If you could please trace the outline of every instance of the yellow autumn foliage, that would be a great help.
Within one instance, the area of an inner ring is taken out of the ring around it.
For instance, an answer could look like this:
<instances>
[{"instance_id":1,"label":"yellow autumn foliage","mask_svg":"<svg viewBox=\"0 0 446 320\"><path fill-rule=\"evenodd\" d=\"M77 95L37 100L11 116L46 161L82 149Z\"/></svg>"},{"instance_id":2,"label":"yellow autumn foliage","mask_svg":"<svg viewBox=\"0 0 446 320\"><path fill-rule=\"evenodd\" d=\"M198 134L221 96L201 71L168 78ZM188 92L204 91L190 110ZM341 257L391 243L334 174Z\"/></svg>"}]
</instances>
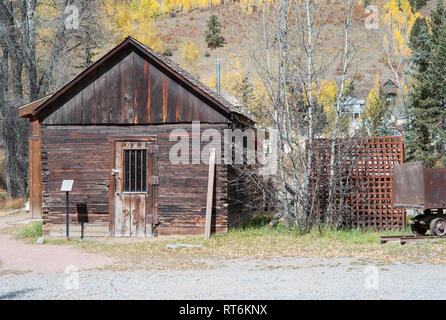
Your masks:
<instances>
[{"instance_id":1,"label":"yellow autumn foliage","mask_svg":"<svg viewBox=\"0 0 446 320\"><path fill-rule=\"evenodd\" d=\"M240 59L236 54L232 54L227 61L229 61L229 66L223 65L225 62L222 63L222 71L220 77L220 87L223 95L230 96L240 99L244 93L240 91L243 78L248 78L252 89L252 96L245 106L251 113L253 117L260 126L266 127L270 126L270 117L267 115L272 113L272 106L265 102L270 100L265 85L264 80L259 77L248 73L246 67L242 64ZM203 79L203 83L216 91L217 85L217 77L215 72L213 75Z\"/></svg>"},{"instance_id":2,"label":"yellow autumn foliage","mask_svg":"<svg viewBox=\"0 0 446 320\"><path fill-rule=\"evenodd\" d=\"M194 74L196 73L196 66L198 59L199 51L198 47L196 43L192 41L186 41L181 45L180 49L181 55L184 63L184 67L190 72Z\"/></svg>"},{"instance_id":3,"label":"yellow autumn foliage","mask_svg":"<svg viewBox=\"0 0 446 320\"><path fill-rule=\"evenodd\" d=\"M156 0L123 0L119 1L109 0L104 0L103 5L104 6L105 20L111 32L114 34L115 42L118 42L127 36L131 36L159 52L162 50L162 44L159 33L155 26L154 18L160 14L160 6Z\"/></svg>"},{"instance_id":4,"label":"yellow autumn foliage","mask_svg":"<svg viewBox=\"0 0 446 320\"><path fill-rule=\"evenodd\" d=\"M224 62L222 62L222 70L220 77L220 88L228 94L237 97L237 93L236 91L237 85L241 83L243 79L247 74L247 71L235 53L229 56L230 65L227 67L223 65ZM215 90L217 86L217 77L215 73L213 75L203 79L203 83Z\"/></svg>"},{"instance_id":5,"label":"yellow autumn foliage","mask_svg":"<svg viewBox=\"0 0 446 320\"><path fill-rule=\"evenodd\" d=\"M362 117L363 122L367 128L370 136L379 136L379 127L383 125L385 121L385 118L389 116L390 110L389 105L385 103L380 95L380 81L379 83L380 75L376 74L374 85L372 89L369 93L365 104L365 108L364 113Z\"/></svg>"},{"instance_id":6,"label":"yellow autumn foliage","mask_svg":"<svg viewBox=\"0 0 446 320\"><path fill-rule=\"evenodd\" d=\"M416 19L422 16L417 12L414 13L408 0L391 0L386 2L383 8L384 12L383 20L385 25L388 30L388 34L384 39L384 45L389 48L392 53L396 56L402 55L402 56L406 57L410 56L411 52L408 45L410 33L413 25Z\"/></svg>"},{"instance_id":7,"label":"yellow autumn foliage","mask_svg":"<svg viewBox=\"0 0 446 320\"><path fill-rule=\"evenodd\" d=\"M319 88L315 92L315 96L319 104L322 105L327 121L327 126L325 130L325 134L330 134L334 129L335 124L336 112L337 97L340 89L337 84L335 80L322 80L318 86L313 86ZM347 115L339 114L338 131L341 134L345 134L348 132L348 128L350 121ZM343 92L344 97L349 87L350 81L346 81Z\"/></svg>"}]
</instances>

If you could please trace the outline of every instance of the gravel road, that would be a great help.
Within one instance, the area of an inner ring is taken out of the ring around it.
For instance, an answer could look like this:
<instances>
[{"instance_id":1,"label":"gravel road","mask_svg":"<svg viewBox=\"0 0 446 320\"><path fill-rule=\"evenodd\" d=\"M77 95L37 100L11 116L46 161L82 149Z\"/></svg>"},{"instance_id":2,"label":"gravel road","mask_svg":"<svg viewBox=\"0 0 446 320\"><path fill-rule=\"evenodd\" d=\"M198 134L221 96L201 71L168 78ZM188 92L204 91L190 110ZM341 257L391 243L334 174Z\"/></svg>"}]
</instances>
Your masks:
<instances>
[{"instance_id":1,"label":"gravel road","mask_svg":"<svg viewBox=\"0 0 446 320\"><path fill-rule=\"evenodd\" d=\"M8 274L0 276L0 299L408 299L412 300L425 299L446 299L446 265L407 264L379 266L363 261L347 259L296 258L278 258L266 260L248 259L240 259L221 262L220 266L214 269L198 270L153 270L147 269L120 271L81 271L72 274L56 273L48 273ZM78 289L76 283L76 278L78 278Z\"/></svg>"}]
</instances>

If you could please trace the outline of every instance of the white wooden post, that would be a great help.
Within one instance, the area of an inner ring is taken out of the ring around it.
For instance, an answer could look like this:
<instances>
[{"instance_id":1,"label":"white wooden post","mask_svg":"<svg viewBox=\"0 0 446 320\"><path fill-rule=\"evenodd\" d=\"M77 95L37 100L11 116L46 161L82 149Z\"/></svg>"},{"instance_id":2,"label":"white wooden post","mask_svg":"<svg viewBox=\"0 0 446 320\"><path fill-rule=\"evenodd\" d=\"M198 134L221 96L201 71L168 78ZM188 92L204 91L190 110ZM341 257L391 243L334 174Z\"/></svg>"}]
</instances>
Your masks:
<instances>
[{"instance_id":1,"label":"white wooden post","mask_svg":"<svg viewBox=\"0 0 446 320\"><path fill-rule=\"evenodd\" d=\"M208 239L210 238L211 228L212 210L213 200L214 178L215 172L215 148L210 148L209 163L208 185L207 200L206 214L205 227L204 239Z\"/></svg>"}]
</instances>

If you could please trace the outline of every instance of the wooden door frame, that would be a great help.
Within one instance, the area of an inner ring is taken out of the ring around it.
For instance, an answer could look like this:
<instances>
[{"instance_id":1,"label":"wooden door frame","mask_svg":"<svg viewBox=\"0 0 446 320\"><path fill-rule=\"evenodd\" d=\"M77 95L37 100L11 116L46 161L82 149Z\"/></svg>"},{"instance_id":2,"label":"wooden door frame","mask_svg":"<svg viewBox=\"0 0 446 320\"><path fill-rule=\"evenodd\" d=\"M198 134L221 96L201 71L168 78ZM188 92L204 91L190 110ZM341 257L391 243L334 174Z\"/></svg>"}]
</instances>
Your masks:
<instances>
[{"instance_id":1,"label":"wooden door frame","mask_svg":"<svg viewBox=\"0 0 446 320\"><path fill-rule=\"evenodd\" d=\"M151 135L136 135L121 137L123 136L114 136L110 138L110 150L109 161L110 165L109 170L109 228L110 236L113 237L115 236L115 214L114 210L115 192L116 187L115 184L115 178L112 171L116 165L116 142L151 142L156 145L158 141L158 135ZM155 196L150 201L152 208L157 207L153 200L157 198ZM156 163L152 163L152 168L155 170ZM154 156L153 159L157 159ZM154 186L148 186L151 188Z\"/></svg>"}]
</instances>

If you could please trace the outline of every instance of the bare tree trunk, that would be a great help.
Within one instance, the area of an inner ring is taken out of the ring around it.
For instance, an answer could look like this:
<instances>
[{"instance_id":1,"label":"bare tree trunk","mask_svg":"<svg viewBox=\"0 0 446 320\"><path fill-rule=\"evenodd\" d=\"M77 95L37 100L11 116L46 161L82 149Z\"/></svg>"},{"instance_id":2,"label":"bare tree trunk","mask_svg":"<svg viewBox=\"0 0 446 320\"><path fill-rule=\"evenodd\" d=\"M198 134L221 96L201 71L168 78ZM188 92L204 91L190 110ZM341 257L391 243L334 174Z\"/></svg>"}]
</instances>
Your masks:
<instances>
[{"instance_id":1,"label":"bare tree trunk","mask_svg":"<svg viewBox=\"0 0 446 320\"><path fill-rule=\"evenodd\" d=\"M18 111L16 106L22 104L24 99L22 72L24 63L22 57L20 41L20 25L13 14L15 9L12 2L9 1L5 2L0 2L0 21L7 31L0 38L0 43L2 50L8 52L9 65L10 71L6 65L5 69L9 76L4 76L10 79L12 90L8 91L8 95L5 95L0 108L1 131L1 136L5 146L5 175L7 186L9 197L22 197L26 196L28 189L28 168L27 164L28 146L28 124L26 120L18 118ZM10 83L6 83L7 88ZM8 60L4 63L8 64Z\"/></svg>"},{"instance_id":2,"label":"bare tree trunk","mask_svg":"<svg viewBox=\"0 0 446 320\"><path fill-rule=\"evenodd\" d=\"M0 87L1 85L0 102L1 138L5 145L5 170L8 193L13 197L23 197L27 195L28 189L28 120L18 118L18 106L27 101L34 101L47 93L54 81L55 68L59 59L80 45L85 42L85 35L89 30L87 26L83 32L68 34L65 25L65 16L62 11L70 4L74 2L70 0L62 0L53 2L55 7L59 6L61 11L53 26L54 36L49 42L45 39L46 43L49 47L47 59L36 59L36 27L40 21L36 15L37 7L39 3L35 0L8 1L0 0L0 48L3 53L2 62L2 75L0 75ZM92 0L76 1L80 16L85 12Z\"/></svg>"},{"instance_id":3,"label":"bare tree trunk","mask_svg":"<svg viewBox=\"0 0 446 320\"><path fill-rule=\"evenodd\" d=\"M398 68L395 68L392 63L392 61L388 48L386 48L387 56L387 61L390 68L393 73L394 73L396 82L397 82L399 91L400 91L403 107L406 108L407 106L406 100L406 96L404 91L403 84L401 80L398 72L402 65L403 61L403 57L400 57L400 62L399 60Z\"/></svg>"},{"instance_id":4,"label":"bare tree trunk","mask_svg":"<svg viewBox=\"0 0 446 320\"><path fill-rule=\"evenodd\" d=\"M335 158L336 142L339 119L341 115L341 104L346 80L348 64L349 52L349 36L351 20L351 7L352 5L351 0L346 0L346 5L347 5L345 26L344 45L342 60L343 60L343 67L341 76L341 80L340 89L337 97L335 113L335 120L331 144L330 152L329 187L329 194L327 207L325 219L328 225L332 225L333 221L333 200L335 184L335 172L334 168L335 164Z\"/></svg>"},{"instance_id":5,"label":"bare tree trunk","mask_svg":"<svg viewBox=\"0 0 446 320\"><path fill-rule=\"evenodd\" d=\"M22 1L22 19L23 23L22 38L22 42L21 47L24 51L23 55L24 59L24 65L26 69L26 73L28 88L28 101L33 101L39 98L38 93L37 69L36 58L36 39L35 20L34 16L36 9L36 0Z\"/></svg>"},{"instance_id":6,"label":"bare tree trunk","mask_svg":"<svg viewBox=\"0 0 446 320\"><path fill-rule=\"evenodd\" d=\"M301 220L303 221L298 221L298 215L296 215L296 224L300 225L304 224L306 226L311 214L309 211L309 201L308 197L309 195L310 179L312 167L313 147L312 149L313 141L313 71L313 57L312 20L310 6L311 0L305 0L305 4L307 36L307 70L308 110L308 133L307 137L308 139L307 160L307 164L305 172L304 185L303 200L304 202Z\"/></svg>"},{"instance_id":7,"label":"bare tree trunk","mask_svg":"<svg viewBox=\"0 0 446 320\"><path fill-rule=\"evenodd\" d=\"M23 94L22 73L23 65L20 58L10 56L11 64L12 84L12 97L11 102L7 102L2 106L1 115L1 131L5 146L5 168L7 187L9 196L14 198L26 196L28 189L28 169L27 165L28 145L28 124L26 120L18 118L18 110L16 106L22 104L23 100Z\"/></svg>"},{"instance_id":8,"label":"bare tree trunk","mask_svg":"<svg viewBox=\"0 0 446 320\"><path fill-rule=\"evenodd\" d=\"M287 23L287 0L280 0L279 17L279 30L278 34L279 52L279 67L278 76L279 80L277 106L277 114L278 112L277 122L278 130L280 135L279 140L280 145L279 148L279 167L281 178L281 182L282 186L281 191L281 201L286 215L287 227L289 227L289 218L288 214L290 209L286 186L286 178L283 165L284 143L284 133L286 136L285 113L286 87L286 69Z\"/></svg>"}]
</instances>

